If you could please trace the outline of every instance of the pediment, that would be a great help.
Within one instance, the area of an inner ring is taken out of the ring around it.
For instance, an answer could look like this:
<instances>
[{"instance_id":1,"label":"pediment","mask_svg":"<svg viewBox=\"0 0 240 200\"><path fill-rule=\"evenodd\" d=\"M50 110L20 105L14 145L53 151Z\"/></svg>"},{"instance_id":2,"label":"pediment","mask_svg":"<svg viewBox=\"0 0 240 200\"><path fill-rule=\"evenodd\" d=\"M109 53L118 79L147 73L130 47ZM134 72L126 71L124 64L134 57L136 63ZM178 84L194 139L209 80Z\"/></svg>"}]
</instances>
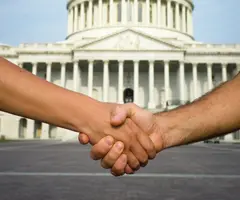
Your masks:
<instances>
[{"instance_id":1,"label":"pediment","mask_svg":"<svg viewBox=\"0 0 240 200\"><path fill-rule=\"evenodd\" d=\"M82 46L77 49L88 50L136 50L140 51L149 50L164 50L168 51L176 49L180 49L179 47L161 40L142 33L129 29L123 31L109 35L91 42Z\"/></svg>"}]
</instances>

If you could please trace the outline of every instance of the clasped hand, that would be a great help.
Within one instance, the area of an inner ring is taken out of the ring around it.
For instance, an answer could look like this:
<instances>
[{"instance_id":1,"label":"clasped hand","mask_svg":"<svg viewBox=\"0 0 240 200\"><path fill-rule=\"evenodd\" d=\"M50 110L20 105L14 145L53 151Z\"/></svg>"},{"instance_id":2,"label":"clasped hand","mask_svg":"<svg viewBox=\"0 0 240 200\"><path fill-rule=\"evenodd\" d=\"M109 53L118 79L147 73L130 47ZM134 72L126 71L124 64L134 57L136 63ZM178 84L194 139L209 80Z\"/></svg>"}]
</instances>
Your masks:
<instances>
[{"instance_id":1,"label":"clasped hand","mask_svg":"<svg viewBox=\"0 0 240 200\"><path fill-rule=\"evenodd\" d=\"M131 174L148 164L148 160L154 159L157 153L161 150L163 145L160 141L162 141L158 132L158 128L154 114L140 108L134 104L125 104L123 105L102 103L103 109L109 113L109 120L99 113L100 119L96 121L94 128L91 129L93 133L79 133L79 140L82 145L83 144L91 143L93 146L91 150L91 158L95 160L101 160L101 166L106 169L111 169L111 173L115 176L119 176L125 174Z\"/></svg>"}]
</instances>

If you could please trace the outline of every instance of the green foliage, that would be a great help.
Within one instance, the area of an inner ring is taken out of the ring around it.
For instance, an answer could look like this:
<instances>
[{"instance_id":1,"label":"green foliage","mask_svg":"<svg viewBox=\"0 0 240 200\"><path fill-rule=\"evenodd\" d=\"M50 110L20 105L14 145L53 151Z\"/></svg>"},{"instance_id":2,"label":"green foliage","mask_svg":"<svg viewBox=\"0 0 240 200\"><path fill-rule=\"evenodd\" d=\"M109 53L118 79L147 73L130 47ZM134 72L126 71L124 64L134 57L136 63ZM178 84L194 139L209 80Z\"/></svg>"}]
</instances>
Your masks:
<instances>
[{"instance_id":1,"label":"green foliage","mask_svg":"<svg viewBox=\"0 0 240 200\"><path fill-rule=\"evenodd\" d=\"M0 141L6 141L6 139L4 135L1 135L0 137Z\"/></svg>"}]
</instances>

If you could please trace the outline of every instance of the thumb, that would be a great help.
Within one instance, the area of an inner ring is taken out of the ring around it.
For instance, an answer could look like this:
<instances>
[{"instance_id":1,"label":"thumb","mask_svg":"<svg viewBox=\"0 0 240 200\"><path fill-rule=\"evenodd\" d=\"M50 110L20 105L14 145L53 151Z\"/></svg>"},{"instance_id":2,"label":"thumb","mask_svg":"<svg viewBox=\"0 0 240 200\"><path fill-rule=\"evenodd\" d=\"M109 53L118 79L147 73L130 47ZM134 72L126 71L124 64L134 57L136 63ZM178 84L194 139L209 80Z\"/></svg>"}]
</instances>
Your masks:
<instances>
[{"instance_id":1,"label":"thumb","mask_svg":"<svg viewBox=\"0 0 240 200\"><path fill-rule=\"evenodd\" d=\"M122 125L125 122L126 118L132 118L134 116L135 112L135 105L131 103L127 104L121 105L116 106L116 107L111 113L111 120L110 120L112 125L114 126L118 126Z\"/></svg>"},{"instance_id":2,"label":"thumb","mask_svg":"<svg viewBox=\"0 0 240 200\"><path fill-rule=\"evenodd\" d=\"M118 126L122 125L125 121L127 117L127 113L126 109L123 108L125 107L123 107L119 105L120 106L116 106L114 110L111 113L111 120L110 120L112 125L114 126Z\"/></svg>"}]
</instances>

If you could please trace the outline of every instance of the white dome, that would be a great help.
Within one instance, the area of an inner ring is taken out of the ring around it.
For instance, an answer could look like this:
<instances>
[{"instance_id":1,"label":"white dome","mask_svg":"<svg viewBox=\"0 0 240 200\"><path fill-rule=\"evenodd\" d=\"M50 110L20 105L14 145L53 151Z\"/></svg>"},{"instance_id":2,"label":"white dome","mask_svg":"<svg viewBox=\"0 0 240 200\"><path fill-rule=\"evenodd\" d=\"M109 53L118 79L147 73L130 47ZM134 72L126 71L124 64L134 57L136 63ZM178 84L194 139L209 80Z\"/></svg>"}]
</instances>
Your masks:
<instances>
[{"instance_id":1,"label":"white dome","mask_svg":"<svg viewBox=\"0 0 240 200\"><path fill-rule=\"evenodd\" d=\"M175 38L186 41L189 40L193 40L193 31L192 14L194 6L192 0L167 0L163 1L155 0L116 0L99 0L95 1L89 0L84 1L72 0L68 0L67 6L68 12L68 34L67 39L74 41L83 39L88 40L92 38L96 38L103 37L126 28L134 29L143 32L155 35L161 38Z\"/></svg>"}]
</instances>

